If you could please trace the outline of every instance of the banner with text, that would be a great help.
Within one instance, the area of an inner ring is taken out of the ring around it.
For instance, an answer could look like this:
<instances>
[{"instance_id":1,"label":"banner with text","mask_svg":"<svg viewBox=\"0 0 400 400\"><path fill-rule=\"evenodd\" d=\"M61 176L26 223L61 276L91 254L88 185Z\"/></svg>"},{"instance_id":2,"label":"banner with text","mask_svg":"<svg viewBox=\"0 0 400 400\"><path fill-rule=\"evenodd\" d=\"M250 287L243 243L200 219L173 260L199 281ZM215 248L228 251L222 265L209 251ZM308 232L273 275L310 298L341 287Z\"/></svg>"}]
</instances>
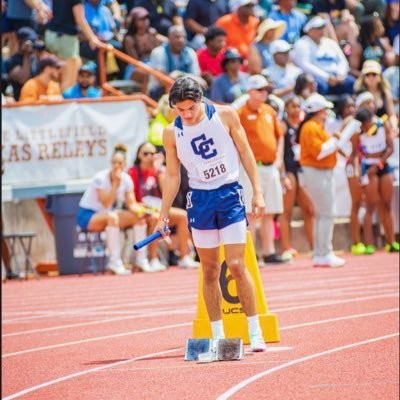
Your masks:
<instances>
[{"instance_id":1,"label":"banner with text","mask_svg":"<svg viewBox=\"0 0 400 400\"><path fill-rule=\"evenodd\" d=\"M68 180L91 178L95 173L109 166L114 144L123 143L128 146L127 165L133 162L138 146L147 139L148 123L147 113L144 103L140 100L95 101L80 103L75 102L49 105L10 107L2 107L2 158L4 172L2 178L3 185L22 185L22 186L63 183Z\"/></svg>"}]
</instances>

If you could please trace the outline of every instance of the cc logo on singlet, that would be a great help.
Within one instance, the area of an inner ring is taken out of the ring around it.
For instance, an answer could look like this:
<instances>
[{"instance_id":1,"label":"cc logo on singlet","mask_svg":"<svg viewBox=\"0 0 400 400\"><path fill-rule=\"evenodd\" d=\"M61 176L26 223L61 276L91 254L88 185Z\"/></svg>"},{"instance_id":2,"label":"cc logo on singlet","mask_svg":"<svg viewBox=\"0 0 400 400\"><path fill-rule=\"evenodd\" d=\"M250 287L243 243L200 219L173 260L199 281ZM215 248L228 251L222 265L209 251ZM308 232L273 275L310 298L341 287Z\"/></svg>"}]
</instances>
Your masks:
<instances>
[{"instance_id":1,"label":"cc logo on singlet","mask_svg":"<svg viewBox=\"0 0 400 400\"><path fill-rule=\"evenodd\" d=\"M215 144L212 138L208 139L206 138L205 134L203 134L199 136L192 139L191 144L193 150L196 155L200 155L203 159L208 159L213 157L217 155L217 151L215 148L213 149L210 147Z\"/></svg>"}]
</instances>

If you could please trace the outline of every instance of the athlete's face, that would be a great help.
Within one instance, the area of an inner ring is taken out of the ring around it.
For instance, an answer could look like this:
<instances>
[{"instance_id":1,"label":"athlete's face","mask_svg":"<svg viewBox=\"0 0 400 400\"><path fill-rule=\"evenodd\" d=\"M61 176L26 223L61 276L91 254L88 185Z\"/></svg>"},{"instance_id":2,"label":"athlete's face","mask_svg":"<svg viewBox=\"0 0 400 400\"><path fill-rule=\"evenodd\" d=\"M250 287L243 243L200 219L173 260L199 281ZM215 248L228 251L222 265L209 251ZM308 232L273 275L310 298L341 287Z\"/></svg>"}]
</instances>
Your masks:
<instances>
[{"instance_id":1,"label":"athlete's face","mask_svg":"<svg viewBox=\"0 0 400 400\"><path fill-rule=\"evenodd\" d=\"M199 122L201 110L202 110L201 106L201 102L197 102L188 99L181 102L175 103L175 109L177 113L182 119L185 125L190 125L195 124Z\"/></svg>"}]
</instances>

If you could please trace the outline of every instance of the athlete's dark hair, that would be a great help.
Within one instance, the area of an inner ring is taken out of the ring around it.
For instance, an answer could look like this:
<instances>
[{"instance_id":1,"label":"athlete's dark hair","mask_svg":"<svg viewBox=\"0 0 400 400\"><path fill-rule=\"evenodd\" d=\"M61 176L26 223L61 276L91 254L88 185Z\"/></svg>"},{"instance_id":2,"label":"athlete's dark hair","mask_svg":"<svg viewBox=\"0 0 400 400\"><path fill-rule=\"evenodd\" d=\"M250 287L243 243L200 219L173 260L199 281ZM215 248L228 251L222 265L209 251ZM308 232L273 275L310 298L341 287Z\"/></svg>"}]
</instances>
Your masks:
<instances>
[{"instance_id":1,"label":"athlete's dark hair","mask_svg":"<svg viewBox=\"0 0 400 400\"><path fill-rule=\"evenodd\" d=\"M368 109L364 108L358 110L354 118L362 123L364 123L371 120L374 114Z\"/></svg>"},{"instance_id":2,"label":"athlete's dark hair","mask_svg":"<svg viewBox=\"0 0 400 400\"><path fill-rule=\"evenodd\" d=\"M185 100L192 100L195 102L199 102L202 98L203 94L202 89L200 85L197 81L190 77L184 76L176 80L172 86L169 93L169 104L172 108L176 103L181 102Z\"/></svg>"}]
</instances>

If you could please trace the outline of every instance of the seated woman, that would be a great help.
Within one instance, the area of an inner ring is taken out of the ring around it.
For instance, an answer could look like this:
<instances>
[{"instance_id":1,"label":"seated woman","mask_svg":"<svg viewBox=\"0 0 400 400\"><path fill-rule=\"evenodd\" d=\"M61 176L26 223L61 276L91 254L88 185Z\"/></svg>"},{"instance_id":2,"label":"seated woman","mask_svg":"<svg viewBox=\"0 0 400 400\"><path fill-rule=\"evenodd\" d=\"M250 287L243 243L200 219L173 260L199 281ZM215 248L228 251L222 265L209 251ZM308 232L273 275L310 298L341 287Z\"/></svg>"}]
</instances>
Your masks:
<instances>
[{"instance_id":1,"label":"seated woman","mask_svg":"<svg viewBox=\"0 0 400 400\"><path fill-rule=\"evenodd\" d=\"M162 188L164 183L162 169L162 159L155 160L156 149L155 146L149 143L143 143L138 149L134 165L128 172L134 182L135 194L137 199L147 206L151 207L155 210L159 209L161 205L161 196ZM199 263L193 260L189 255L190 251L189 244L190 234L188 228L187 214L185 210L176 207L172 207L170 213L170 225L175 226L179 242L179 249L180 257L176 264L183 268L195 268L199 267Z\"/></svg>"},{"instance_id":2,"label":"seated woman","mask_svg":"<svg viewBox=\"0 0 400 400\"><path fill-rule=\"evenodd\" d=\"M143 239L147 236L147 220L149 224L149 229L153 229L157 221L157 216L147 212L143 213L143 206L137 203L134 194L132 181L129 176L124 170L126 163L126 153L127 149L125 145L116 145L111 161L111 168L98 172L83 195L80 202L77 217L77 223L83 229L97 232L105 230L106 234L106 243L109 253L109 261L108 268L114 273L120 275L130 274L125 268L121 258L120 230L130 227L136 224L141 227L141 237L136 237L136 241ZM143 270L151 272L162 268L151 268L146 256L147 249L144 247L144 251L138 252L139 263Z\"/></svg>"}]
</instances>

